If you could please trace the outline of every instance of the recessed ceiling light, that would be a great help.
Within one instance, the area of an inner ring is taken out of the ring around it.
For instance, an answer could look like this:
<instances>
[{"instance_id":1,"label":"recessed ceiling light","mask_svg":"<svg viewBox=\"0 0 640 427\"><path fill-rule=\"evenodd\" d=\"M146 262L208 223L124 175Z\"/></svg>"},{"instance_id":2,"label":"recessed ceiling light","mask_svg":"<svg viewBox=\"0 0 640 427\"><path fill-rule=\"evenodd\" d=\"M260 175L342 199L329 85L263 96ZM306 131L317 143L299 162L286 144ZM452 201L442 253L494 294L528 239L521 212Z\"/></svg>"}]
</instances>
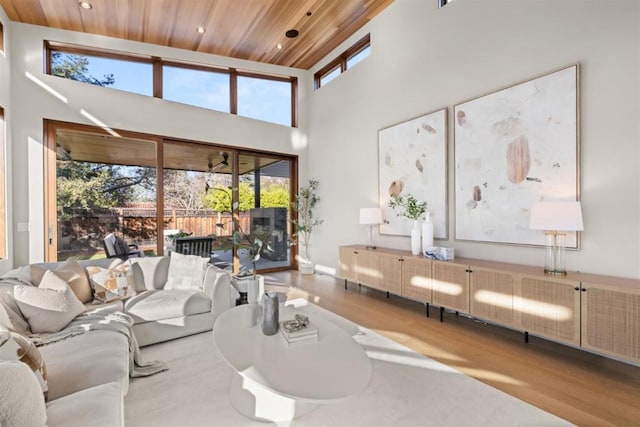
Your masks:
<instances>
[{"instance_id":1,"label":"recessed ceiling light","mask_svg":"<svg viewBox=\"0 0 640 427\"><path fill-rule=\"evenodd\" d=\"M205 29L204 27L200 26L198 26L196 31L200 34L204 34L206 30Z\"/></svg>"},{"instance_id":2,"label":"recessed ceiling light","mask_svg":"<svg viewBox=\"0 0 640 427\"><path fill-rule=\"evenodd\" d=\"M279 43L278 43L276 47L278 50L282 49L283 47L283 45Z\"/></svg>"},{"instance_id":3,"label":"recessed ceiling light","mask_svg":"<svg viewBox=\"0 0 640 427\"><path fill-rule=\"evenodd\" d=\"M291 29L287 31L286 30L285 36L289 38L294 38L298 36L299 35L299 31L295 29Z\"/></svg>"},{"instance_id":4,"label":"recessed ceiling light","mask_svg":"<svg viewBox=\"0 0 640 427\"><path fill-rule=\"evenodd\" d=\"M91 3L84 1L80 1L79 4L80 7L84 9L92 9L92 7L93 7Z\"/></svg>"}]
</instances>

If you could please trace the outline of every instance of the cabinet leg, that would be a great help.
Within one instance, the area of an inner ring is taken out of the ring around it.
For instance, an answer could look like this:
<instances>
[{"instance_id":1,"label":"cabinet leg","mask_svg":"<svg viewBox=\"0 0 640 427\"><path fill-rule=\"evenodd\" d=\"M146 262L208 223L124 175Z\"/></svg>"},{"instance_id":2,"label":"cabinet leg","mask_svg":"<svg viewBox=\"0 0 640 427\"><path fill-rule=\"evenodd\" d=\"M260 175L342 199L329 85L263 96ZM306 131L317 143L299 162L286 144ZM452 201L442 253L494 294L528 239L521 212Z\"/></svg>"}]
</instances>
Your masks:
<instances>
[{"instance_id":1,"label":"cabinet leg","mask_svg":"<svg viewBox=\"0 0 640 427\"><path fill-rule=\"evenodd\" d=\"M524 342L527 343L529 342L529 335L527 331L525 331L524 334Z\"/></svg>"},{"instance_id":2,"label":"cabinet leg","mask_svg":"<svg viewBox=\"0 0 640 427\"><path fill-rule=\"evenodd\" d=\"M459 313L457 310L455 313L456 317L460 316L459 315Z\"/></svg>"},{"instance_id":3,"label":"cabinet leg","mask_svg":"<svg viewBox=\"0 0 640 427\"><path fill-rule=\"evenodd\" d=\"M386 298L389 299L390 297L390 293L388 292L386 292Z\"/></svg>"},{"instance_id":4,"label":"cabinet leg","mask_svg":"<svg viewBox=\"0 0 640 427\"><path fill-rule=\"evenodd\" d=\"M440 307L440 322L443 322L443 319L444 307Z\"/></svg>"},{"instance_id":5,"label":"cabinet leg","mask_svg":"<svg viewBox=\"0 0 640 427\"><path fill-rule=\"evenodd\" d=\"M430 307L429 303L425 303L425 307L426 315L427 319L429 316L429 311Z\"/></svg>"},{"instance_id":6,"label":"cabinet leg","mask_svg":"<svg viewBox=\"0 0 640 427\"><path fill-rule=\"evenodd\" d=\"M347 290L347 279L345 279L344 282L344 289Z\"/></svg>"}]
</instances>

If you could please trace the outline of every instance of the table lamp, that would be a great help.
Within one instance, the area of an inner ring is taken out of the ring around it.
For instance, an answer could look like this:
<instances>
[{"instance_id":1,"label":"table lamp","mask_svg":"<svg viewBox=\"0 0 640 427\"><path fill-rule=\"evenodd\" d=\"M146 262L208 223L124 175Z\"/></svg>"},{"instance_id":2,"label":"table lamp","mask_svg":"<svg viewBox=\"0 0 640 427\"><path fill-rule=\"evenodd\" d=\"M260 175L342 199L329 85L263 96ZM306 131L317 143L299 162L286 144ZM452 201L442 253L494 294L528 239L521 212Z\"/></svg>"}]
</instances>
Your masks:
<instances>
[{"instance_id":1,"label":"table lamp","mask_svg":"<svg viewBox=\"0 0 640 427\"><path fill-rule=\"evenodd\" d=\"M545 274L552 275L566 275L565 262L565 241L566 235L565 231L579 231L583 230L583 223L580 202L574 201L550 201L546 202L536 202L531 206L530 229L545 231L545 244L546 248L545 269Z\"/></svg>"},{"instance_id":2,"label":"table lamp","mask_svg":"<svg viewBox=\"0 0 640 427\"><path fill-rule=\"evenodd\" d=\"M359 223L362 225L369 225L369 241L370 239L369 245L365 248L370 249L376 249L372 242L373 226L383 223L382 212L381 208L360 208L360 214Z\"/></svg>"}]
</instances>

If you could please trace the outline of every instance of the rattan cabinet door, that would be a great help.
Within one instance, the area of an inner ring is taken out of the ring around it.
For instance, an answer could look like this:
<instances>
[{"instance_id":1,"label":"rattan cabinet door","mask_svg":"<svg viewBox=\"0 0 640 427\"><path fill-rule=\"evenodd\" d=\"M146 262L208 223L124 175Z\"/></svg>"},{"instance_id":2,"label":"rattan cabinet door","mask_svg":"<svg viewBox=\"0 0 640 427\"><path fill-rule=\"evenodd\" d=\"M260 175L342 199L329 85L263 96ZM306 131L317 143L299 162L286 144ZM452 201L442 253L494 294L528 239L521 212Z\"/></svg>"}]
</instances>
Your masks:
<instances>
[{"instance_id":1,"label":"rattan cabinet door","mask_svg":"<svg viewBox=\"0 0 640 427\"><path fill-rule=\"evenodd\" d=\"M339 249L339 259L340 275L343 279L355 282L357 281L357 258L358 252L355 247L347 246L341 246Z\"/></svg>"},{"instance_id":2,"label":"rattan cabinet door","mask_svg":"<svg viewBox=\"0 0 640 427\"><path fill-rule=\"evenodd\" d=\"M468 266L463 264L457 264L444 261L435 261L434 259L432 269L432 294L433 304L443 307L455 310L462 313L469 314L469 293Z\"/></svg>"},{"instance_id":3,"label":"rattan cabinet door","mask_svg":"<svg viewBox=\"0 0 640 427\"><path fill-rule=\"evenodd\" d=\"M517 274L506 271L496 270L471 266L470 283L470 314L475 317L508 326L518 328L520 323L516 321L514 309L514 292L517 279Z\"/></svg>"},{"instance_id":4,"label":"rattan cabinet door","mask_svg":"<svg viewBox=\"0 0 640 427\"><path fill-rule=\"evenodd\" d=\"M533 334L577 345L580 345L580 282L571 280L544 276L522 275L520 279L520 289L515 301L515 307L520 313L522 321L522 329Z\"/></svg>"},{"instance_id":5,"label":"rattan cabinet door","mask_svg":"<svg viewBox=\"0 0 640 427\"><path fill-rule=\"evenodd\" d=\"M357 268L357 283L373 288L380 289L380 269L379 256L377 252L370 250L366 250L358 249Z\"/></svg>"},{"instance_id":6,"label":"rattan cabinet door","mask_svg":"<svg viewBox=\"0 0 640 427\"><path fill-rule=\"evenodd\" d=\"M623 357L640 363L640 289L619 289L592 283L582 282L582 346L593 350Z\"/></svg>"},{"instance_id":7,"label":"rattan cabinet door","mask_svg":"<svg viewBox=\"0 0 640 427\"><path fill-rule=\"evenodd\" d=\"M399 255L392 254L379 253L379 268L380 272L379 281L379 289L397 295L401 295L402 265L402 259Z\"/></svg>"},{"instance_id":8,"label":"rattan cabinet door","mask_svg":"<svg viewBox=\"0 0 640 427\"><path fill-rule=\"evenodd\" d=\"M403 262L402 296L403 296L419 302L428 303L432 303L432 280L431 276L432 263L430 259L409 257L404 257Z\"/></svg>"}]
</instances>

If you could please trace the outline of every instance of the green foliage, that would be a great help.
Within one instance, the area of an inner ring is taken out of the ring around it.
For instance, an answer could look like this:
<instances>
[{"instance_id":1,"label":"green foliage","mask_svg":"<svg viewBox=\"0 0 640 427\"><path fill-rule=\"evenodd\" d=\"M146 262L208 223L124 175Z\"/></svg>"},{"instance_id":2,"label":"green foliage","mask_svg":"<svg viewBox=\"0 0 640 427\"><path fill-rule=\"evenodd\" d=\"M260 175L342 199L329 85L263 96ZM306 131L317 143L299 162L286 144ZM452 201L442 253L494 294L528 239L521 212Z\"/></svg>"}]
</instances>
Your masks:
<instances>
[{"instance_id":1,"label":"green foliage","mask_svg":"<svg viewBox=\"0 0 640 427\"><path fill-rule=\"evenodd\" d=\"M128 167L73 161L58 161L57 163L57 210L58 218L62 220L68 219L75 215L69 209L80 209L88 211L97 208L107 208L121 206L130 201L134 200L136 196L136 187L140 186L153 190L155 183L155 168Z\"/></svg>"},{"instance_id":2,"label":"green foliage","mask_svg":"<svg viewBox=\"0 0 640 427\"><path fill-rule=\"evenodd\" d=\"M413 220L417 220L425 214L427 207L427 202L421 202L409 193L405 199L401 194L392 197L388 204L396 213L396 215L408 218Z\"/></svg>"},{"instance_id":3,"label":"green foliage","mask_svg":"<svg viewBox=\"0 0 640 427\"><path fill-rule=\"evenodd\" d=\"M231 212L232 194L230 188L222 185L217 185L203 196L203 204L207 207L213 209L218 212ZM247 211L255 207L254 193L249 183L241 182L239 185L239 211Z\"/></svg>"},{"instance_id":4,"label":"green foliage","mask_svg":"<svg viewBox=\"0 0 640 427\"><path fill-rule=\"evenodd\" d=\"M51 74L57 76L73 80L100 86L110 86L114 84L115 80L113 74L104 75L102 79L96 78L88 74L88 70L89 60L86 56L62 53L53 51L52 58Z\"/></svg>"},{"instance_id":5,"label":"green foliage","mask_svg":"<svg viewBox=\"0 0 640 427\"><path fill-rule=\"evenodd\" d=\"M291 205L292 210L297 213L298 218L290 221L295 228L293 244L297 241L302 244L304 251L303 257L308 260L308 248L312 231L318 226L323 223L323 220L317 219L314 215L314 210L317 204L320 200L316 193L317 188L319 184L318 180L310 179L308 186L300 188Z\"/></svg>"},{"instance_id":6,"label":"green foliage","mask_svg":"<svg viewBox=\"0 0 640 427\"><path fill-rule=\"evenodd\" d=\"M281 185L271 185L265 190L261 191L261 207L265 208L272 207L282 207L286 208L289 207L290 201L289 191L288 187Z\"/></svg>"}]
</instances>

